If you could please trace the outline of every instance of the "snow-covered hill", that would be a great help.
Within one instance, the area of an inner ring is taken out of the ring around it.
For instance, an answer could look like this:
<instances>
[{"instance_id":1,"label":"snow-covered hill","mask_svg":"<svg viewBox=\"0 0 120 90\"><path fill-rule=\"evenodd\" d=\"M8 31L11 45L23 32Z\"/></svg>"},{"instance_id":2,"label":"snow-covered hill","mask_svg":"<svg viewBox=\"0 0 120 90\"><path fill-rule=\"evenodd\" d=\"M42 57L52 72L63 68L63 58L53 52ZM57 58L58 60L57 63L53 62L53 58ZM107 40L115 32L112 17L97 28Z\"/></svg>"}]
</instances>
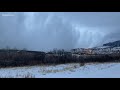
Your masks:
<instances>
[{"instance_id":1,"label":"snow-covered hill","mask_svg":"<svg viewBox=\"0 0 120 90\"><path fill-rule=\"evenodd\" d=\"M110 42L102 45L104 46L108 46L115 47L119 47L120 45L120 40L112 42Z\"/></svg>"},{"instance_id":2,"label":"snow-covered hill","mask_svg":"<svg viewBox=\"0 0 120 90\"><path fill-rule=\"evenodd\" d=\"M26 77L41 78L120 78L120 63L111 63L97 64L99 63L93 64L87 64L84 66L80 66L82 65L78 64L72 63L74 64L65 64L53 66L34 66L24 67L8 68L1 68L0 71L0 77L3 78L3 77L8 78L22 78Z\"/></svg>"}]
</instances>

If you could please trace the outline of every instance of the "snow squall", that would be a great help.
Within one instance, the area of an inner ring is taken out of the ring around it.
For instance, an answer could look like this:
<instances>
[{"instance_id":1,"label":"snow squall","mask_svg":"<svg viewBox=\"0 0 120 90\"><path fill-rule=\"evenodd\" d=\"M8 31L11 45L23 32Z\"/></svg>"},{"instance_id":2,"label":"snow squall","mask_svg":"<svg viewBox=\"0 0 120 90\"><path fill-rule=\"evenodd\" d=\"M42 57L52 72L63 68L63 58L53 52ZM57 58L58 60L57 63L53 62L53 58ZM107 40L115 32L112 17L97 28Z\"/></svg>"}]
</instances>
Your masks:
<instances>
[{"instance_id":1,"label":"snow squall","mask_svg":"<svg viewBox=\"0 0 120 90\"><path fill-rule=\"evenodd\" d=\"M101 21L99 23L95 20L97 17L98 15L98 19L104 17L106 17L107 14L100 14L102 13L97 14L96 18L94 17L92 17L96 15L96 13L73 13L67 12L69 13L61 12L17 12L13 12L14 16L10 17L5 17L1 15L0 16L0 48L4 48L7 46L11 47L12 48L16 47L17 48L26 48L30 50L44 50L42 51L50 50L56 48L61 49L69 49L85 47L86 48L101 45L105 41L107 41L107 36L105 40L105 35L110 34L106 31L110 30L111 32L111 29L110 28L115 29L111 27L109 28L108 28L101 26L103 27L96 27L90 26L90 23L96 22L98 25L95 26L103 25ZM107 24L108 23L106 18L105 24ZM109 14L111 17L112 15L115 16L113 14ZM91 21L86 21L87 19L86 18ZM116 17L120 16L118 15L118 13ZM3 13L2 11L0 14ZM78 19L78 20L76 19L77 17ZM82 17L85 16L84 18Z\"/></svg>"}]
</instances>

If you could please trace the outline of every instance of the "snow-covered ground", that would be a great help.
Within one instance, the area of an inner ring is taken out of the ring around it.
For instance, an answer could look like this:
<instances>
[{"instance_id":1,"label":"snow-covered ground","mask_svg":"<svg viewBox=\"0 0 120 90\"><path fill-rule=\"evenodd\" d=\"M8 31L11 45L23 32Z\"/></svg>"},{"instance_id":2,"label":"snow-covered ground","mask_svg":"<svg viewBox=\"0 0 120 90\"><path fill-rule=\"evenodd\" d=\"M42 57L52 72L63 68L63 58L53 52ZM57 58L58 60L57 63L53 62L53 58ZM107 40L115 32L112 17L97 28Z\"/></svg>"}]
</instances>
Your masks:
<instances>
[{"instance_id":1,"label":"snow-covered ground","mask_svg":"<svg viewBox=\"0 0 120 90\"><path fill-rule=\"evenodd\" d=\"M0 71L0 77L3 78L23 78L29 76L27 77L38 78L120 78L120 63L108 63L100 64L96 63L92 64L87 64L83 66L82 66L79 64L71 63L73 64L64 64L53 66L31 66L23 67L7 68L1 68Z\"/></svg>"}]
</instances>

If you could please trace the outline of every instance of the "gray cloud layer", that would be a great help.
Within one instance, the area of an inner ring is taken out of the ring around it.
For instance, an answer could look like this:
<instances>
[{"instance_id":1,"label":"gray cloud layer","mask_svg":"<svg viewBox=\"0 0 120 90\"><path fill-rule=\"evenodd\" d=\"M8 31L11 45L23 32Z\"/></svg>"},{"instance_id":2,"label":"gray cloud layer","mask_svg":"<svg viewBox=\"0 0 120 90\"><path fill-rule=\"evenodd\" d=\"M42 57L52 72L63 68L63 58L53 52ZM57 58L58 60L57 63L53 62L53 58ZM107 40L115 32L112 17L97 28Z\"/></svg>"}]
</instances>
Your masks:
<instances>
[{"instance_id":1,"label":"gray cloud layer","mask_svg":"<svg viewBox=\"0 0 120 90\"><path fill-rule=\"evenodd\" d=\"M25 48L33 50L49 50L54 48L58 48L69 49L79 47L92 47L96 46L101 45L106 42L117 40L120 40L120 35L119 37L120 31L120 13L118 12L70 12L38 12L32 13L34 12L22 12L2 13L1 11L0 16L0 47L2 48L8 46L12 48L16 47L19 48ZM11 14L15 16L6 16L2 14L10 15Z\"/></svg>"}]
</instances>

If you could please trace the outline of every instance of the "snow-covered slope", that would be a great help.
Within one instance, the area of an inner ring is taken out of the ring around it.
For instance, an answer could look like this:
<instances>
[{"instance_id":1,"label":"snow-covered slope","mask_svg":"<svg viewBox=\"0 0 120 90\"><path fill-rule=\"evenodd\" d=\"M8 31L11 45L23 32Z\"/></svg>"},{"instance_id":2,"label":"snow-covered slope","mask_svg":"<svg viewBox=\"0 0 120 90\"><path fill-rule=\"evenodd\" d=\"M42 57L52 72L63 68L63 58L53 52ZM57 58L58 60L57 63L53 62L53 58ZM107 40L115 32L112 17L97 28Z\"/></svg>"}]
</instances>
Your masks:
<instances>
[{"instance_id":1,"label":"snow-covered slope","mask_svg":"<svg viewBox=\"0 0 120 90\"><path fill-rule=\"evenodd\" d=\"M109 46L100 46L98 47L94 47L97 48L102 49L111 47Z\"/></svg>"},{"instance_id":2,"label":"snow-covered slope","mask_svg":"<svg viewBox=\"0 0 120 90\"><path fill-rule=\"evenodd\" d=\"M23 78L27 76L35 78L120 78L120 63L109 63L99 64L95 63L97 64L87 64L84 66L79 65L81 64L66 64L65 66L65 64L54 66L33 66L25 67L9 68L1 68L0 71L0 77L3 78L3 77L8 78L19 78L23 77Z\"/></svg>"}]
</instances>

